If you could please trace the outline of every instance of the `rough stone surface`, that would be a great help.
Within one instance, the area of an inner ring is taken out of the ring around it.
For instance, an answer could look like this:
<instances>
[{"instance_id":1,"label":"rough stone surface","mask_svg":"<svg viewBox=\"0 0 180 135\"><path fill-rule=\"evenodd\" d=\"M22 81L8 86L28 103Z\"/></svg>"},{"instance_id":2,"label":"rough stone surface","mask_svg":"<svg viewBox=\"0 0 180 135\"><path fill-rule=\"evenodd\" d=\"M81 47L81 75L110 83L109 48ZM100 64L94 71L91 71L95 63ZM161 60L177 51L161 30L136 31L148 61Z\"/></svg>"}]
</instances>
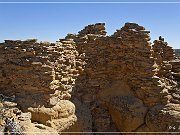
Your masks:
<instances>
[{"instance_id":1,"label":"rough stone surface","mask_svg":"<svg viewBox=\"0 0 180 135\"><path fill-rule=\"evenodd\" d=\"M5 40L5 42L0 44L0 94L1 101L0 105L2 118L0 120L2 132L6 124L5 117L13 118L19 123L20 127L25 127L22 131L26 132L33 131L37 133L42 132L57 134L61 132L76 132L129 132L133 131L144 132L156 132L171 131L176 132L180 131L180 112L179 108L180 98L180 60L174 56L174 52L167 42L160 40L156 40L151 44L149 32L144 27L134 23L126 23L122 28L117 30L113 35L107 37L104 23L98 23L87 26L77 34L68 34L64 39L60 39L56 43L38 42L34 39L22 41L18 40Z\"/></svg>"}]
</instances>

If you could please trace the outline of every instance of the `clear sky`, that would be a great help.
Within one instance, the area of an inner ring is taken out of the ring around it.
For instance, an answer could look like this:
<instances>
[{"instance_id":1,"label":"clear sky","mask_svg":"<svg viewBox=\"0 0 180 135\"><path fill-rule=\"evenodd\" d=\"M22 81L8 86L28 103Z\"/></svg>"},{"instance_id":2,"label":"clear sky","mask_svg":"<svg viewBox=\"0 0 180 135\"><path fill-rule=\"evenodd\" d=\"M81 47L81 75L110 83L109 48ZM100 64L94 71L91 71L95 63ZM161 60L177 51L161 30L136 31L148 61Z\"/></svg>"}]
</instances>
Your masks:
<instances>
[{"instance_id":1,"label":"clear sky","mask_svg":"<svg viewBox=\"0 0 180 135\"><path fill-rule=\"evenodd\" d=\"M180 0L172 0L175 2L179 2L179 3L173 4L161 3L157 4L132 4L134 3L128 4L71 4L20 4L0 4L0 42L3 42L4 39L25 39L36 38L40 40L45 41L55 42L60 38L64 38L67 33L76 33L82 29L87 25L99 22L106 22L106 30L109 36L114 33L116 29L120 29L126 22L134 22L144 26L146 29L151 31L150 35L151 35L152 40L157 39L160 35L165 38L168 43L175 48L180 48L180 5ZM88 0L91 1L97 1L101 2L114 1L114 2L121 1L126 1L124 0ZM27 0L30 1L40 1L38 2L45 1L66 1L64 0ZM24 1L22 0L0 0L0 2L6 2L10 1L13 2ZM146 2L148 1L171 2L171 0L146 0ZM141 1L145 2L145 0L129 0L133 2L137 1ZM67 0L70 1L84 1L82 0Z\"/></svg>"}]
</instances>

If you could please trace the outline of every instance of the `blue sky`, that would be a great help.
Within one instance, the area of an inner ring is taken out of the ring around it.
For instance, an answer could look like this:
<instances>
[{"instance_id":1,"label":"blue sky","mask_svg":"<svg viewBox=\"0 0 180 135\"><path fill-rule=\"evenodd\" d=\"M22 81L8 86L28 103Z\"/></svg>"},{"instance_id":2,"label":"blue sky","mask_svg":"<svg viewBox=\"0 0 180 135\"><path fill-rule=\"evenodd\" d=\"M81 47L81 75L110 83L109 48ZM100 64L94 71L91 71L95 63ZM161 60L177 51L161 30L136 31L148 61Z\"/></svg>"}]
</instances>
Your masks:
<instances>
[{"instance_id":1,"label":"blue sky","mask_svg":"<svg viewBox=\"0 0 180 135\"><path fill-rule=\"evenodd\" d=\"M66 33L76 33L85 27L84 26L98 22L106 22L106 30L109 36L114 33L116 29L120 29L126 22L134 22L144 26L146 29L151 31L150 35L151 35L152 40L157 39L160 35L163 36L168 43L175 48L180 48L180 3L174 4L110 4L4 4L0 3L0 42L3 42L4 39L25 39L36 38L43 41L47 41L54 42L61 38L65 37ZM0 2L17 1L24 1L22 0L0 0ZM98 0L101 1L112 1L116 2L121 0ZM30 1L51 1L49 0L27 0ZM168 2L168 0L157 0L160 2ZM138 1L144 1L142 0L128 0L133 2ZM67 0L70 1L84 1L82 0ZM55 2L61 0L51 0ZM172 0L175 1L180 2L180 0ZM154 0L148 0L151 1L156 1Z\"/></svg>"}]
</instances>

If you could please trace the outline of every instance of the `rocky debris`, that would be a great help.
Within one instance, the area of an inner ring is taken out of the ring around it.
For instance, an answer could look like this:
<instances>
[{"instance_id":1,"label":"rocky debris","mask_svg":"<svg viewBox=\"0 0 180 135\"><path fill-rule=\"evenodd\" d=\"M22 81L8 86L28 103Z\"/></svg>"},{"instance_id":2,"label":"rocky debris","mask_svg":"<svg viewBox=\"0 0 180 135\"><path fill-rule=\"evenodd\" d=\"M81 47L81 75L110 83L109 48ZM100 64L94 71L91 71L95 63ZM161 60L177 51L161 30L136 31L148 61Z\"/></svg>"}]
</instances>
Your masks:
<instances>
[{"instance_id":1,"label":"rocky debris","mask_svg":"<svg viewBox=\"0 0 180 135\"><path fill-rule=\"evenodd\" d=\"M6 97L6 98L5 100L5 98L1 99L0 104L1 102L0 113L0 130L2 133L6 133L20 135L35 134L39 135L43 133L44 133L47 135L53 134L54 135L58 135L58 134L54 129L43 125L43 128L31 122L31 114L30 112L24 113L18 108L17 109L17 104L13 102L8 101L7 100L7 98L9 99L11 99L11 97L1 96ZM5 102L8 102L8 105L7 103Z\"/></svg>"},{"instance_id":2,"label":"rocky debris","mask_svg":"<svg viewBox=\"0 0 180 135\"><path fill-rule=\"evenodd\" d=\"M120 29L110 36L106 36L105 23L98 23L87 26L77 34L68 34L64 39L60 39L54 44L46 42L39 42L35 39L22 41L18 40L5 40L5 42L0 44L0 90L2 101L0 107L7 107L6 115L15 117L15 122L19 123L25 132L33 132L37 134L44 132L48 134L57 134L64 131L67 132L113 132L117 131L126 132L136 131L149 132L157 131L159 132L168 131L178 132L179 116L180 91L179 78L180 61L175 59L173 50L163 39L154 41L153 45L151 45L149 32L144 27L134 23L127 23Z\"/></svg>"},{"instance_id":3,"label":"rocky debris","mask_svg":"<svg viewBox=\"0 0 180 135\"><path fill-rule=\"evenodd\" d=\"M6 120L5 118L6 125L4 131L5 133L8 132L11 134L13 134L13 133L17 135L23 135L22 131L20 130L20 126L18 125L17 124L14 120L13 118L12 120L8 118Z\"/></svg>"}]
</instances>

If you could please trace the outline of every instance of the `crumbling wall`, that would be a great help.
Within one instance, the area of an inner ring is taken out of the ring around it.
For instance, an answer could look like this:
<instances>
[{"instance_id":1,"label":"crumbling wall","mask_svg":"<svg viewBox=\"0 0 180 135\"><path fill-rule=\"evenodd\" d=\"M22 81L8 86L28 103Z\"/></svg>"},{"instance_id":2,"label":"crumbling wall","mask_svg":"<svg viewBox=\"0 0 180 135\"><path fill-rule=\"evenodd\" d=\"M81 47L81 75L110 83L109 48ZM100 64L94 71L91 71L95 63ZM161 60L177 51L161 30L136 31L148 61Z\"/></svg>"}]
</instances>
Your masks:
<instances>
[{"instance_id":1,"label":"crumbling wall","mask_svg":"<svg viewBox=\"0 0 180 135\"><path fill-rule=\"evenodd\" d=\"M35 40L19 41L14 41L8 40L0 45L0 57L1 93L7 95L10 93L15 96L16 101L24 111L30 111L32 115L32 120L36 121L51 127L58 131L79 132L110 132L119 131L123 132L130 131L180 131L177 127L179 123L179 80L179 60L174 60L174 55L172 49L168 47L166 42L157 40L151 47L149 31L146 31L144 27L134 23L127 23L120 29L110 36L106 36L105 23L98 23L87 26L77 34L68 34L65 39L61 39L54 44L39 43ZM172 128L174 126L177 128Z\"/></svg>"},{"instance_id":2,"label":"crumbling wall","mask_svg":"<svg viewBox=\"0 0 180 135\"><path fill-rule=\"evenodd\" d=\"M91 111L92 121L92 127L94 131L131 131L135 130L145 122L144 119L145 116L149 107L161 102L160 92L162 89L158 84L159 79L153 76L155 72L151 70L153 70L154 60L151 56L151 49L150 42L149 31L145 31L145 28L136 24L130 23L126 23L125 26L116 32L111 36L106 36L102 34L97 34L85 32L86 28L82 31L89 34L83 34L80 30L79 34L74 37L74 39L77 45L77 49L80 55L87 64L85 66L84 73L80 75L76 82L76 88L73 93L72 97L77 98L83 103L87 105ZM97 31L94 33L100 33L101 29L95 28L89 31ZM101 28L103 29L104 24L101 24ZM82 108L76 108L77 111ZM133 113L128 110L133 110ZM113 128L111 127L113 124Z\"/></svg>"},{"instance_id":3,"label":"crumbling wall","mask_svg":"<svg viewBox=\"0 0 180 135\"><path fill-rule=\"evenodd\" d=\"M15 95L16 97L17 102L21 107L23 109L27 109L28 106L36 107L39 105L43 105L47 106L48 104L49 94L54 92L49 88L53 79L52 74L53 65L52 67L50 60L49 62L47 59L50 59L50 55L53 55L47 51L46 45L40 44L36 42L36 40L19 41L19 40L15 41L7 40L4 43L0 45L1 49L0 48L1 70L0 68L1 74L1 93L7 95Z\"/></svg>"},{"instance_id":4,"label":"crumbling wall","mask_svg":"<svg viewBox=\"0 0 180 135\"><path fill-rule=\"evenodd\" d=\"M92 131L157 131L155 128L160 123L151 123L147 116L154 108L158 108L160 106L168 110L165 106L166 104L171 103L171 95L177 86L176 82L174 82L172 78L167 78L164 76L159 76L161 71L157 68L154 54L155 50L151 46L149 32L143 27L133 23L126 23L126 25L116 32L111 36L106 36L103 34L95 34L100 32L102 30L91 26L86 33L87 26L86 28L73 37L77 45L77 49L80 55L86 64L83 73L78 78L73 93L72 98L78 99L81 104L85 105L87 110L89 108L90 112L88 113L89 117L80 115L79 117L92 118ZM168 122L169 125L176 123L176 122L171 115L167 117L171 117ZM159 128L158 131L168 131L169 129L167 123L163 127L167 128ZM168 50L171 52L167 58L172 61L173 57L172 50ZM85 111L77 104L76 112ZM172 66L167 63L164 67L167 69ZM103 24L98 24L100 28L105 29ZM160 55L165 55L167 49ZM159 67L163 68L163 64ZM87 127L91 125L83 125ZM88 32L93 31L93 33ZM157 54L161 52L156 52ZM172 92L167 92L167 90ZM168 70L168 72L172 72Z\"/></svg>"},{"instance_id":5,"label":"crumbling wall","mask_svg":"<svg viewBox=\"0 0 180 135\"><path fill-rule=\"evenodd\" d=\"M75 108L74 104L69 101L70 97L71 97L70 93L80 70L82 70L81 64L81 60L75 57L79 54L75 49L74 41L68 40L63 40L55 44L47 43L39 43L35 40L31 40L21 41L17 40L13 41L11 40L7 40L0 45L0 59L1 65L0 69L1 77L0 87L1 93L7 96L14 96L17 103L21 110L25 111L25 112L29 111L33 114L31 120L53 127L58 127L58 131L65 129L72 125L76 120L75 112ZM58 119L62 119L59 122Z\"/></svg>"}]
</instances>

